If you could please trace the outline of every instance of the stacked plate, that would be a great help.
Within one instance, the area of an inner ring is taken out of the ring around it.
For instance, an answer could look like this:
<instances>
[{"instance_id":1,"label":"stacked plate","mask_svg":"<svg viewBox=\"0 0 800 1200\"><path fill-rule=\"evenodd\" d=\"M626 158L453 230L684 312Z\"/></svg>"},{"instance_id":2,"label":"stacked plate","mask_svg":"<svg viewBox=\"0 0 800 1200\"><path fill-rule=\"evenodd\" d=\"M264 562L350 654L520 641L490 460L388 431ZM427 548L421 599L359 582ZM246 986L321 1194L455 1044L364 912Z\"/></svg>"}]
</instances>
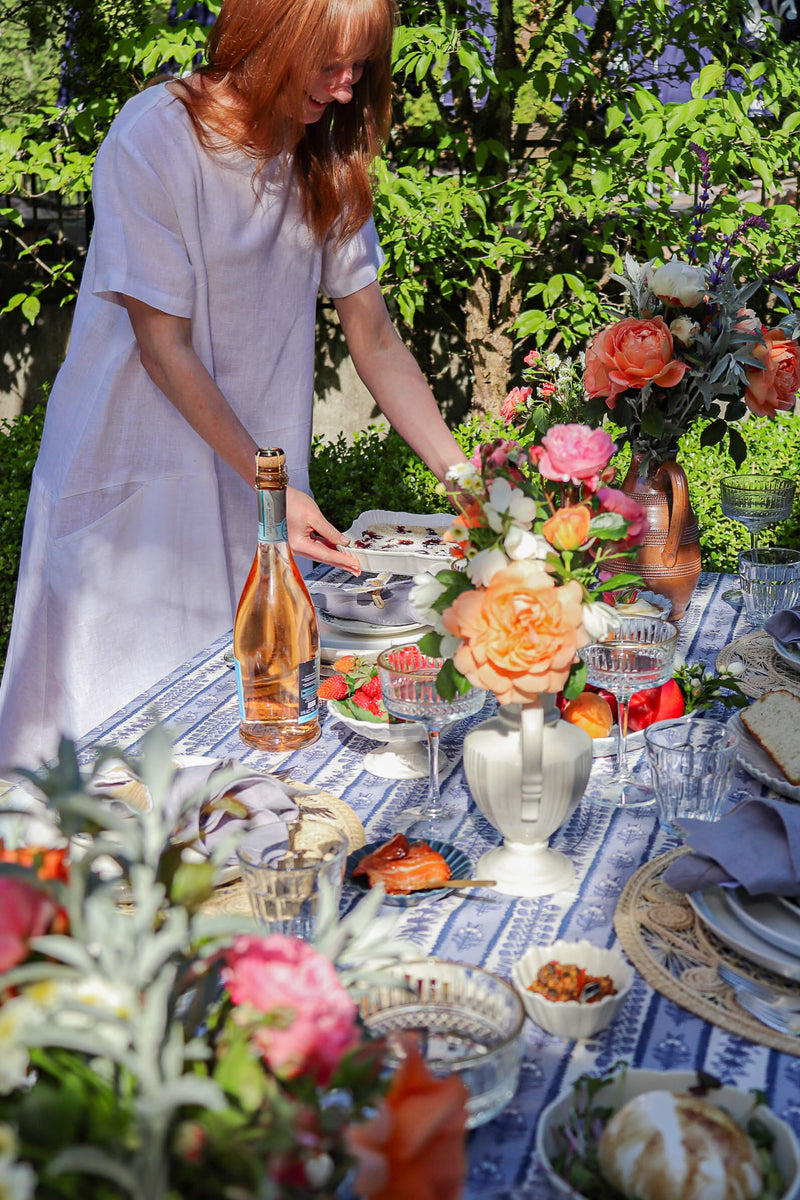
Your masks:
<instances>
[{"instance_id":1,"label":"stacked plate","mask_svg":"<svg viewBox=\"0 0 800 1200\"><path fill-rule=\"evenodd\" d=\"M779 657L791 668L795 671L800 672L800 646L796 643L785 643L774 637L772 639L775 650Z\"/></svg>"},{"instance_id":2,"label":"stacked plate","mask_svg":"<svg viewBox=\"0 0 800 1200\"><path fill-rule=\"evenodd\" d=\"M750 733L741 718L741 714L736 712L729 719L729 724L739 735L740 740L737 752L737 761L750 775L779 794L800 802L800 787L791 783L773 760Z\"/></svg>"},{"instance_id":3,"label":"stacked plate","mask_svg":"<svg viewBox=\"0 0 800 1200\"><path fill-rule=\"evenodd\" d=\"M716 886L691 894L688 898L699 918L721 941L745 958L788 980L800 982L800 898L772 896L750 896L742 887L726 888Z\"/></svg>"}]
</instances>

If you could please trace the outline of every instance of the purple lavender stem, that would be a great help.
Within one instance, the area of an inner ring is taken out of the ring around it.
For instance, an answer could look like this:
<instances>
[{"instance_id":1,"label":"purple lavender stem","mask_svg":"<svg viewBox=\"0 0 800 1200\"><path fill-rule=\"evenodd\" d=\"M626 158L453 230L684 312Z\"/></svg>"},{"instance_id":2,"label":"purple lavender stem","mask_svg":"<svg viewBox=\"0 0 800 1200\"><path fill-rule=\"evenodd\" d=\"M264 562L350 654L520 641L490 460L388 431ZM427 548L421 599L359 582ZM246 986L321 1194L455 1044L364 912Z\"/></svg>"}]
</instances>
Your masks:
<instances>
[{"instance_id":1,"label":"purple lavender stem","mask_svg":"<svg viewBox=\"0 0 800 1200\"><path fill-rule=\"evenodd\" d=\"M690 142L689 147L696 155L700 163L701 169L701 181L702 187L699 199L699 203L695 206L691 229L688 239L687 256L690 263L697 262L697 248L703 237L703 232L701 226L702 219L707 213L710 206L710 161L707 153L696 142Z\"/></svg>"}]
</instances>

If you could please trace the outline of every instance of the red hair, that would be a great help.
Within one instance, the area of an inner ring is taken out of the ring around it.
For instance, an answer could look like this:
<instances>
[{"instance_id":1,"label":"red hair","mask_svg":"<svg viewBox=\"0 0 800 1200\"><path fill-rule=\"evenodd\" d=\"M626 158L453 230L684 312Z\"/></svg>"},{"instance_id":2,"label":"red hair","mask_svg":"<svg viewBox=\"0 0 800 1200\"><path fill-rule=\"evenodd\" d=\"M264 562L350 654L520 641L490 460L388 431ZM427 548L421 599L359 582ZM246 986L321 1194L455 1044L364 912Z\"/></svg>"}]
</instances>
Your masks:
<instances>
[{"instance_id":1,"label":"red hair","mask_svg":"<svg viewBox=\"0 0 800 1200\"><path fill-rule=\"evenodd\" d=\"M200 87L179 80L180 95L202 144L211 150L220 146L219 139L235 145L256 160L256 173L266 162L285 151L293 152L305 219L314 234L322 240L336 224L338 238L343 241L361 227L373 212L370 165L388 137L391 105L391 42L396 19L395 0L225 0L207 43L208 64L199 69ZM353 87L353 99L347 104L332 103L317 122L306 125L303 120L307 79L333 61L346 61L361 46L371 47L360 79Z\"/></svg>"}]
</instances>

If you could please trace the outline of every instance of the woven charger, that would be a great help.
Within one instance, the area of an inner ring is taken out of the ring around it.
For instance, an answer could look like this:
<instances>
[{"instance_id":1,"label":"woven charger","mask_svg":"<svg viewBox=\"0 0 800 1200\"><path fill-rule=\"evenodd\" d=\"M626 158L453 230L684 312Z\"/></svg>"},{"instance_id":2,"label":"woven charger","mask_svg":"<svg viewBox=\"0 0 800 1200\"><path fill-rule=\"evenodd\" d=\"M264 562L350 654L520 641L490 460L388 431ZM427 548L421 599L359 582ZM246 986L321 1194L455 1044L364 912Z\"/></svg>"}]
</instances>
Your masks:
<instances>
[{"instance_id":1,"label":"woven charger","mask_svg":"<svg viewBox=\"0 0 800 1200\"><path fill-rule=\"evenodd\" d=\"M350 853L365 845L365 833L360 820L352 808L340 798L324 790L293 795L299 809L299 825L294 838L294 847L299 850L312 850L330 839L332 825L347 837ZM224 914L251 915L250 901L245 885L238 879L216 888L213 896L201 907L204 913Z\"/></svg>"},{"instance_id":2,"label":"woven charger","mask_svg":"<svg viewBox=\"0 0 800 1200\"><path fill-rule=\"evenodd\" d=\"M742 974L770 983L790 987L786 980L774 976L729 948L703 925L685 895L670 888L661 877L668 865L688 850L682 846L646 863L628 880L617 905L613 922L624 952L653 989L699 1017L733 1034L800 1058L800 1038L775 1032L759 1022L737 1004L733 989L719 977L717 967L720 962L725 962Z\"/></svg>"},{"instance_id":3,"label":"woven charger","mask_svg":"<svg viewBox=\"0 0 800 1200\"><path fill-rule=\"evenodd\" d=\"M758 629L739 638L723 648L717 656L715 663L718 672L728 667L733 660L739 660L744 666L744 672L737 680L744 693L757 700L764 693L779 689L785 689L800 697L800 673L794 670L776 653L772 638L764 629Z\"/></svg>"}]
</instances>

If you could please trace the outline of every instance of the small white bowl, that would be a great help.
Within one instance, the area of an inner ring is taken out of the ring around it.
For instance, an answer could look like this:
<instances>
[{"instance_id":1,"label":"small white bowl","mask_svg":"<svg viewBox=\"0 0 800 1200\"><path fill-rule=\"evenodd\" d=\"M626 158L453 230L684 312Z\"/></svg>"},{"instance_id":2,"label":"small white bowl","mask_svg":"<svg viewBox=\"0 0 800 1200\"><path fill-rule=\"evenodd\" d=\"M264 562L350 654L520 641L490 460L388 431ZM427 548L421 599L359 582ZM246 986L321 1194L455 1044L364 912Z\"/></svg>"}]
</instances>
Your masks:
<instances>
[{"instance_id":1,"label":"small white bowl","mask_svg":"<svg viewBox=\"0 0 800 1200\"><path fill-rule=\"evenodd\" d=\"M560 940L548 946L532 946L512 968L512 979L532 1020L548 1033L570 1040L588 1039L607 1027L621 1009L633 983L634 971L619 952L598 947L585 940L573 943ZM541 967L552 960L564 965L574 964L583 968L592 976L610 975L617 993L592 1003L580 1003L576 1001L552 1001L527 989L534 982Z\"/></svg>"},{"instance_id":2,"label":"small white bowl","mask_svg":"<svg viewBox=\"0 0 800 1200\"><path fill-rule=\"evenodd\" d=\"M751 1114L757 1114L759 1121L772 1133L774 1140L772 1151L773 1162L782 1180L784 1188L777 1200L795 1200L800 1179L800 1149L790 1126L764 1105L755 1110L754 1092L726 1085L708 1092L707 1099L725 1110L744 1127ZM592 1103L617 1111L628 1101L638 1095L655 1090L683 1093L698 1083L697 1071L658 1071L630 1068L614 1077L594 1095ZM549 1179L558 1192L571 1200L585 1200L585 1196L557 1173L552 1160L561 1150L559 1132L565 1124L574 1104L574 1090L571 1086L541 1112L536 1133L536 1151Z\"/></svg>"}]
</instances>

